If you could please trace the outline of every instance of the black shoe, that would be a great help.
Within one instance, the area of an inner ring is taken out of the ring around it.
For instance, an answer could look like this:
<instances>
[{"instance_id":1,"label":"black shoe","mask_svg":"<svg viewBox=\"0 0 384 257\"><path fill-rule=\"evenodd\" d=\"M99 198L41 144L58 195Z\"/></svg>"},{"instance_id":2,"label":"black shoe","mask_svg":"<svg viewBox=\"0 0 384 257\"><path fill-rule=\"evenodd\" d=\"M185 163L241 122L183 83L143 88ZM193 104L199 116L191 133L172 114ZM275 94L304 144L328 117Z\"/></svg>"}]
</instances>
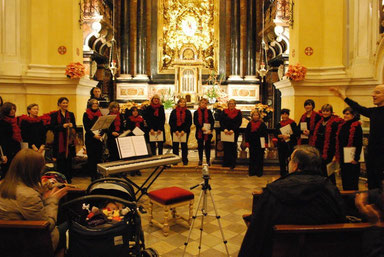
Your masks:
<instances>
[{"instance_id":1,"label":"black shoe","mask_svg":"<svg viewBox=\"0 0 384 257\"><path fill-rule=\"evenodd\" d=\"M201 160L198 162L198 166L201 166L202 165L202 161Z\"/></svg>"},{"instance_id":2,"label":"black shoe","mask_svg":"<svg viewBox=\"0 0 384 257\"><path fill-rule=\"evenodd\" d=\"M142 176L142 174L140 170L137 170L135 173L135 175L140 176Z\"/></svg>"},{"instance_id":3,"label":"black shoe","mask_svg":"<svg viewBox=\"0 0 384 257\"><path fill-rule=\"evenodd\" d=\"M211 162L209 161L207 161L207 165L210 166L211 166Z\"/></svg>"},{"instance_id":4,"label":"black shoe","mask_svg":"<svg viewBox=\"0 0 384 257\"><path fill-rule=\"evenodd\" d=\"M136 175L136 171L131 171L130 174L130 176L134 177Z\"/></svg>"},{"instance_id":5,"label":"black shoe","mask_svg":"<svg viewBox=\"0 0 384 257\"><path fill-rule=\"evenodd\" d=\"M184 162L183 163L184 166L188 165L188 161L186 161Z\"/></svg>"},{"instance_id":6,"label":"black shoe","mask_svg":"<svg viewBox=\"0 0 384 257\"><path fill-rule=\"evenodd\" d=\"M231 165L233 166L230 166L230 170L234 170L235 169L235 165Z\"/></svg>"}]
</instances>

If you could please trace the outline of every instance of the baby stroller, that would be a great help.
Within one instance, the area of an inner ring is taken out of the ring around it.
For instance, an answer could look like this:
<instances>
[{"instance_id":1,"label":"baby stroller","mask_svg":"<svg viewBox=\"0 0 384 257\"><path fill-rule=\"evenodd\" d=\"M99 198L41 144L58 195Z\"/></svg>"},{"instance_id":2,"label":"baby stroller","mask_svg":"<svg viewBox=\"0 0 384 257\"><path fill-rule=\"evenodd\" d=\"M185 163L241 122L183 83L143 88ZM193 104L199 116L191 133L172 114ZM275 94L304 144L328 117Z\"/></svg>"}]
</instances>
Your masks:
<instances>
[{"instance_id":1,"label":"baby stroller","mask_svg":"<svg viewBox=\"0 0 384 257\"><path fill-rule=\"evenodd\" d=\"M157 252L151 248L145 249L144 236L141 225L141 218L137 210L135 195L132 186L125 180L117 178L104 178L95 181L89 185L86 191L86 195L65 203L62 207L69 223L69 229L68 256L75 257L103 257L110 256L112 257L121 256L154 257L158 256Z\"/></svg>"}]
</instances>

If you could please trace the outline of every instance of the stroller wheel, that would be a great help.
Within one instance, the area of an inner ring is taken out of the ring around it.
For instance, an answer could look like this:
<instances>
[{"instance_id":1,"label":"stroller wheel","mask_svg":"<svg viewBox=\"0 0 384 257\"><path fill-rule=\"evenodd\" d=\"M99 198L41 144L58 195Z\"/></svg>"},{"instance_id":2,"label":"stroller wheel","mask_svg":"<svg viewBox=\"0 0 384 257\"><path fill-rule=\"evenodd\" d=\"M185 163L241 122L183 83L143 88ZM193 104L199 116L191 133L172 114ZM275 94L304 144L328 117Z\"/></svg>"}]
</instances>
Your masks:
<instances>
[{"instance_id":1,"label":"stroller wheel","mask_svg":"<svg viewBox=\"0 0 384 257\"><path fill-rule=\"evenodd\" d=\"M141 251L141 257L158 257L159 255L157 251L155 249L151 248L146 248L145 250Z\"/></svg>"}]
</instances>

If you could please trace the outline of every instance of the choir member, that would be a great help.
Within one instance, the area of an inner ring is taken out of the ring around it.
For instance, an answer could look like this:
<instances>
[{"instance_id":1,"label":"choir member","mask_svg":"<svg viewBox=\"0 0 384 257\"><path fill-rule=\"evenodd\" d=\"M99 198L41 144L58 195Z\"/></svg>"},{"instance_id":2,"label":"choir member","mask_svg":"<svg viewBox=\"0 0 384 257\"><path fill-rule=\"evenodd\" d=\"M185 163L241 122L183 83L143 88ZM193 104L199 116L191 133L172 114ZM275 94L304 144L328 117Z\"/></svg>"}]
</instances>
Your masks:
<instances>
[{"instance_id":1,"label":"choir member","mask_svg":"<svg viewBox=\"0 0 384 257\"><path fill-rule=\"evenodd\" d=\"M382 188L382 181L384 178L384 132L384 85L379 85L375 87L372 96L373 100L373 104L377 106L368 108L360 105L356 102L346 97L339 89L335 88L330 89L334 94L343 100L351 107L356 111L362 115L368 117L370 120L370 126L368 142L366 164L367 168L368 184L369 189Z\"/></svg>"},{"instance_id":2,"label":"choir member","mask_svg":"<svg viewBox=\"0 0 384 257\"><path fill-rule=\"evenodd\" d=\"M314 110L315 106L315 102L311 99L307 99L304 103L305 112L302 116L298 125L301 127L301 123L306 123L306 128L308 129L301 130L301 135L299 139L298 140L298 144L300 145L305 144L309 144L315 128L315 126L321 118L321 115L315 111Z\"/></svg>"},{"instance_id":3,"label":"choir member","mask_svg":"<svg viewBox=\"0 0 384 257\"><path fill-rule=\"evenodd\" d=\"M171 112L169 122L172 139L173 143L172 142L173 150L173 154L179 155L179 142L175 142L175 137L173 136L180 137L186 134L186 142L181 142L182 156L182 160L184 165L188 165L188 140L191 126L192 122L192 115L190 111L186 107L186 101L184 98L180 98L177 103L177 107Z\"/></svg>"},{"instance_id":4,"label":"choir member","mask_svg":"<svg viewBox=\"0 0 384 257\"><path fill-rule=\"evenodd\" d=\"M158 154L161 155L163 154L163 144L165 140L164 126L165 122L165 115L164 106L160 102L160 96L156 94L152 97L150 105L146 108L144 117L146 121L148 128L149 136L148 134L149 139L151 135L154 136L162 134L161 141L150 141L150 145L152 154L156 156L156 148L158 148Z\"/></svg>"},{"instance_id":5,"label":"choir member","mask_svg":"<svg viewBox=\"0 0 384 257\"><path fill-rule=\"evenodd\" d=\"M102 97L101 93L101 89L98 87L93 87L90 92L90 100L89 98L88 103L91 99L95 99L99 101L105 101L106 99Z\"/></svg>"},{"instance_id":6,"label":"choir member","mask_svg":"<svg viewBox=\"0 0 384 257\"><path fill-rule=\"evenodd\" d=\"M205 151L206 161L209 166L211 165L210 159L211 145L211 141L213 136L212 132L214 125L214 119L211 110L207 109L208 100L202 97L199 102L199 107L194 113L193 118L196 129L195 136L197 140L198 144L198 149L199 161L198 165L202 165L203 159L203 151Z\"/></svg>"},{"instance_id":7,"label":"choir member","mask_svg":"<svg viewBox=\"0 0 384 257\"><path fill-rule=\"evenodd\" d=\"M132 107L128 113L128 109L126 109L126 114L130 113L130 116L125 116L127 117L126 122L126 129L131 131L129 135L132 136L135 134L132 132L136 127L143 131L144 133L146 132L145 123L145 122L142 116L140 114L139 116L139 111L137 107ZM140 170L133 170L135 171L131 171L130 174L131 176L135 176L136 175L141 176L141 174ZM146 135L146 142L147 140L147 133Z\"/></svg>"},{"instance_id":8,"label":"choir member","mask_svg":"<svg viewBox=\"0 0 384 257\"><path fill-rule=\"evenodd\" d=\"M249 176L253 176L255 175L259 176L259 177L263 175L263 169L264 151L267 146L268 142L268 137L267 128L264 122L262 121L260 113L256 108L251 114L251 120L248 124L246 128L245 135L245 140L246 144L249 148L249 155L250 153L249 162ZM264 138L264 145L261 145L261 138Z\"/></svg>"},{"instance_id":9,"label":"choir member","mask_svg":"<svg viewBox=\"0 0 384 257\"><path fill-rule=\"evenodd\" d=\"M17 123L17 118L15 117L16 111L16 105L6 101L0 109L0 145L2 148L3 153L2 160L2 173L1 177L3 178L5 175L13 158L20 149L21 148L20 143L22 140L21 132L19 127Z\"/></svg>"},{"instance_id":10,"label":"choir member","mask_svg":"<svg viewBox=\"0 0 384 257\"><path fill-rule=\"evenodd\" d=\"M336 144L336 159L340 164L343 190L358 190L358 186L360 171L360 165L359 161L362 148L362 142L363 134L361 124L359 120L359 114L350 107L348 107L343 110L344 118L344 122L340 123L337 133ZM354 155L351 162L345 164L344 157L344 147L354 147L355 149Z\"/></svg>"},{"instance_id":11,"label":"choir member","mask_svg":"<svg viewBox=\"0 0 384 257\"><path fill-rule=\"evenodd\" d=\"M88 103L88 107L86 111L83 116L83 124L85 131L85 142L88 159L88 171L91 176L91 180L94 181L97 177L97 165L101 160L102 155L103 151L102 134L91 130L91 129L101 115L102 115L99 109L99 102L95 99L91 99Z\"/></svg>"},{"instance_id":12,"label":"choir member","mask_svg":"<svg viewBox=\"0 0 384 257\"><path fill-rule=\"evenodd\" d=\"M237 140L239 135L239 131L242 121L242 112L236 108L236 100L232 99L228 101L228 108L224 110L222 114L220 119L221 129L225 134L230 135L234 134L234 142L223 142L224 148L224 154L223 167L229 167L232 169L234 169L236 165L237 153Z\"/></svg>"},{"instance_id":13,"label":"choir member","mask_svg":"<svg viewBox=\"0 0 384 257\"><path fill-rule=\"evenodd\" d=\"M46 134L46 127L42 118L38 116L39 109L38 105L34 103L27 106L27 111L28 115L23 115L19 117L19 121L21 132L22 138L24 142L28 143L28 147L42 154L45 148Z\"/></svg>"},{"instance_id":14,"label":"choir member","mask_svg":"<svg viewBox=\"0 0 384 257\"><path fill-rule=\"evenodd\" d=\"M57 103L59 110L55 112L51 113L51 128L54 134L53 153L53 157L56 158L57 170L62 173L66 176L68 182L71 183L72 179L72 158L76 155L75 148L76 124L75 117L73 113L68 111L69 100L65 97L60 97Z\"/></svg>"},{"instance_id":15,"label":"choir member","mask_svg":"<svg viewBox=\"0 0 384 257\"><path fill-rule=\"evenodd\" d=\"M290 109L281 109L281 121L277 124L275 132L275 136L277 139L277 144L279 160L280 168L280 176L284 176L288 174L288 157L292 154L294 146L297 144L297 138L300 133L300 131L295 122L295 121L289 118L290 113ZM285 126L290 126L291 134L282 134L281 129L287 127Z\"/></svg>"},{"instance_id":16,"label":"choir member","mask_svg":"<svg viewBox=\"0 0 384 257\"><path fill-rule=\"evenodd\" d=\"M109 105L109 114L107 115L116 115L116 117L114 121L109 128L107 134L108 138L107 139L107 145L109 152L109 160L111 161L115 161L119 159L119 156L117 147L116 143L116 139L123 131L124 125L124 121L123 116L120 112L120 108L119 103L115 102L111 102Z\"/></svg>"},{"instance_id":17,"label":"choir member","mask_svg":"<svg viewBox=\"0 0 384 257\"><path fill-rule=\"evenodd\" d=\"M0 97L0 108L1 108L3 104L3 100L1 96Z\"/></svg>"},{"instance_id":18,"label":"choir member","mask_svg":"<svg viewBox=\"0 0 384 257\"><path fill-rule=\"evenodd\" d=\"M333 107L329 104L324 104L321 109L322 117L316 125L314 131L310 144L318 149L321 155L322 159L322 175L328 177L326 165L331 162L335 155L336 147L336 135L339 123L343 120L334 114L333 116ZM336 185L335 175L333 172L329 177L332 182Z\"/></svg>"}]
</instances>

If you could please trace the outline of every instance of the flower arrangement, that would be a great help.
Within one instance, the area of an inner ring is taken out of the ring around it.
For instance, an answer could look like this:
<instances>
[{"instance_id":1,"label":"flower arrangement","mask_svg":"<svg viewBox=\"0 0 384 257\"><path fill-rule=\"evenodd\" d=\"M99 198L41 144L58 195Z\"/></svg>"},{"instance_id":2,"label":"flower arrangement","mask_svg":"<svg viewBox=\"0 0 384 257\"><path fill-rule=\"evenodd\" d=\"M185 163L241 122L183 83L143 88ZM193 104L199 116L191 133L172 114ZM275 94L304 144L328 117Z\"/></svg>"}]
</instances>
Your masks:
<instances>
[{"instance_id":1,"label":"flower arrangement","mask_svg":"<svg viewBox=\"0 0 384 257\"><path fill-rule=\"evenodd\" d=\"M161 93L161 99L160 99L163 105L164 105L164 109L168 109L173 108L174 104L175 106L174 96L172 94L171 88L168 88L168 90L164 92L163 90Z\"/></svg>"},{"instance_id":2,"label":"flower arrangement","mask_svg":"<svg viewBox=\"0 0 384 257\"><path fill-rule=\"evenodd\" d=\"M66 66L65 73L65 75L69 78L73 79L77 79L83 77L85 74L85 67L82 63L78 62L74 63L74 62L71 63Z\"/></svg>"},{"instance_id":3,"label":"flower arrangement","mask_svg":"<svg viewBox=\"0 0 384 257\"><path fill-rule=\"evenodd\" d=\"M214 72L212 72L209 76L207 80L207 90L206 90L204 95L215 104L216 100L220 102L226 102L228 97L226 93L221 90L220 86L222 82L224 79L224 75L218 75Z\"/></svg>"},{"instance_id":4,"label":"flower arrangement","mask_svg":"<svg viewBox=\"0 0 384 257\"><path fill-rule=\"evenodd\" d=\"M295 65L289 65L288 71L287 71L286 75L290 80L297 81L301 81L305 79L306 71L307 73L307 68L298 63Z\"/></svg>"},{"instance_id":5,"label":"flower arrangement","mask_svg":"<svg viewBox=\"0 0 384 257\"><path fill-rule=\"evenodd\" d=\"M255 105L255 109L256 109L260 112L261 116L261 118L265 121L270 117L273 112L273 108L267 105L266 105L259 103Z\"/></svg>"}]
</instances>

